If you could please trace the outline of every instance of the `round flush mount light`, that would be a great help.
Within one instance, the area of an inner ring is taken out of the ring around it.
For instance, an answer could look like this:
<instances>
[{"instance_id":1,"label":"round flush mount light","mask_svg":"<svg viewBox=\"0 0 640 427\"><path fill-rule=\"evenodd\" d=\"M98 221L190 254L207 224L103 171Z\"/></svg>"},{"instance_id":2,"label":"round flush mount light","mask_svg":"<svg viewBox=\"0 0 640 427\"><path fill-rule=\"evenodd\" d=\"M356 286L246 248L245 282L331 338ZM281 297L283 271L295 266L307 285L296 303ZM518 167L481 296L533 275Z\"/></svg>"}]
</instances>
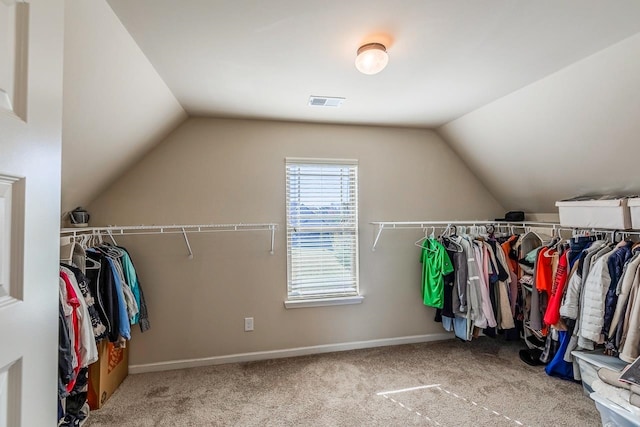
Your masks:
<instances>
[{"instance_id":1,"label":"round flush mount light","mask_svg":"<svg viewBox=\"0 0 640 427\"><path fill-rule=\"evenodd\" d=\"M357 56L355 61L355 65L358 70L363 73L369 75L377 74L385 68L389 59L385 45L378 43L369 43L360 47L357 52Z\"/></svg>"}]
</instances>

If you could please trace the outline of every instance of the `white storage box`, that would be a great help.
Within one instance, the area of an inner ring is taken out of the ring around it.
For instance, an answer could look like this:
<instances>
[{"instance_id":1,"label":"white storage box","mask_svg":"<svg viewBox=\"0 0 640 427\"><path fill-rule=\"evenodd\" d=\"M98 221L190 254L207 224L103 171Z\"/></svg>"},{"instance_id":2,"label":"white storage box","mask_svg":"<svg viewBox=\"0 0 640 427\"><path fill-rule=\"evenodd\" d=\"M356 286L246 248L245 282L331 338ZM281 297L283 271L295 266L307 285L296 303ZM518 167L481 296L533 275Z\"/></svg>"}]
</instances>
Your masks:
<instances>
[{"instance_id":1,"label":"white storage box","mask_svg":"<svg viewBox=\"0 0 640 427\"><path fill-rule=\"evenodd\" d=\"M600 199L576 199L556 202L556 206L559 210L560 224L565 227L590 228L627 229L631 229L631 218L629 209L626 198L622 198L606 199L602 198Z\"/></svg>"},{"instance_id":2,"label":"white storage box","mask_svg":"<svg viewBox=\"0 0 640 427\"><path fill-rule=\"evenodd\" d=\"M605 355L601 351L597 350L595 351L572 351L572 354L578 362L583 387L584 395L590 395L593 391L592 384L596 378L598 380L598 370L603 367L605 367L619 372L626 367L628 363L623 361L616 357Z\"/></svg>"},{"instance_id":3,"label":"white storage box","mask_svg":"<svg viewBox=\"0 0 640 427\"><path fill-rule=\"evenodd\" d=\"M636 229L640 229L640 198L630 198L627 202L628 207L629 205L631 220L631 228Z\"/></svg>"},{"instance_id":4,"label":"white storage box","mask_svg":"<svg viewBox=\"0 0 640 427\"><path fill-rule=\"evenodd\" d=\"M603 427L640 427L640 416L637 415L601 396L596 391L589 396L595 401L596 407L600 414Z\"/></svg>"}]
</instances>

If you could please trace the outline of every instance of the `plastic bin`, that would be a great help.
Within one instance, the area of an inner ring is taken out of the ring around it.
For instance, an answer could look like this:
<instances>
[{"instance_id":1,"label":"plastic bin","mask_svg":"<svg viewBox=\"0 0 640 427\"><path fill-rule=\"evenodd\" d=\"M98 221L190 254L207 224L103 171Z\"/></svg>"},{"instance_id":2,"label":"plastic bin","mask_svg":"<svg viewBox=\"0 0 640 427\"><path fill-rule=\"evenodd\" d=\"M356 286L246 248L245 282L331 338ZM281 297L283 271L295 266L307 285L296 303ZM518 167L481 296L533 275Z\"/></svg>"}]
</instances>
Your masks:
<instances>
[{"instance_id":1,"label":"plastic bin","mask_svg":"<svg viewBox=\"0 0 640 427\"><path fill-rule=\"evenodd\" d=\"M596 199L590 199L578 198L570 200L557 201L555 206L559 209L560 224L565 227L592 228L600 228L617 229L622 230L631 228L631 217L626 198L609 198L603 197Z\"/></svg>"},{"instance_id":2,"label":"plastic bin","mask_svg":"<svg viewBox=\"0 0 640 427\"><path fill-rule=\"evenodd\" d=\"M640 229L640 198L631 198L626 202L629 207L630 211L631 223L631 227L634 229Z\"/></svg>"},{"instance_id":3,"label":"plastic bin","mask_svg":"<svg viewBox=\"0 0 640 427\"><path fill-rule=\"evenodd\" d=\"M578 363L583 387L583 391L585 395L590 395L593 391L592 384L594 380L598 378L598 370L603 367L605 367L619 372L626 367L628 363L623 361L616 357L605 355L600 351L572 351L572 354L576 359Z\"/></svg>"},{"instance_id":4,"label":"plastic bin","mask_svg":"<svg viewBox=\"0 0 640 427\"><path fill-rule=\"evenodd\" d=\"M590 394L590 397L595 401L596 407L600 414L603 427L640 427L640 415L637 415L623 408L611 401L595 392Z\"/></svg>"}]
</instances>

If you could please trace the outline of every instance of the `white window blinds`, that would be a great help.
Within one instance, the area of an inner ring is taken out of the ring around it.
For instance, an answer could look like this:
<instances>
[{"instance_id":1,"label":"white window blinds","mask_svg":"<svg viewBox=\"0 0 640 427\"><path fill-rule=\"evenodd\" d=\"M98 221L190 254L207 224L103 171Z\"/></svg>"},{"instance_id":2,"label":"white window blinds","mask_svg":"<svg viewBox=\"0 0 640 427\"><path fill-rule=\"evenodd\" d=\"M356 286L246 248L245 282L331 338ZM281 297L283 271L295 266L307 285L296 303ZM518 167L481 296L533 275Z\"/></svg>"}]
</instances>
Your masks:
<instances>
[{"instance_id":1,"label":"white window blinds","mask_svg":"<svg viewBox=\"0 0 640 427\"><path fill-rule=\"evenodd\" d=\"M327 298L358 295L358 221L357 160L294 159L288 158L286 162L286 200L288 291L289 299Z\"/></svg>"}]
</instances>

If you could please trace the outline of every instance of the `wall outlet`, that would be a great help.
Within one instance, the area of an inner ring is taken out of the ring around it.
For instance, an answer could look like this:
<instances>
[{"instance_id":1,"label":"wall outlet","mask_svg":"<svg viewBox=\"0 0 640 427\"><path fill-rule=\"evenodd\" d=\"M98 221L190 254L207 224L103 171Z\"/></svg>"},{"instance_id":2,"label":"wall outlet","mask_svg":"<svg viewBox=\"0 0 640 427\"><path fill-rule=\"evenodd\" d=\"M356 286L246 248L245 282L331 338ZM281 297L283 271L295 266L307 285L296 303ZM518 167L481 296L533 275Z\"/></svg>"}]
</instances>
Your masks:
<instances>
[{"instance_id":1,"label":"wall outlet","mask_svg":"<svg viewBox=\"0 0 640 427\"><path fill-rule=\"evenodd\" d=\"M254 329L254 318L252 317L246 317L248 318L244 318L244 331L246 332L255 330Z\"/></svg>"}]
</instances>

